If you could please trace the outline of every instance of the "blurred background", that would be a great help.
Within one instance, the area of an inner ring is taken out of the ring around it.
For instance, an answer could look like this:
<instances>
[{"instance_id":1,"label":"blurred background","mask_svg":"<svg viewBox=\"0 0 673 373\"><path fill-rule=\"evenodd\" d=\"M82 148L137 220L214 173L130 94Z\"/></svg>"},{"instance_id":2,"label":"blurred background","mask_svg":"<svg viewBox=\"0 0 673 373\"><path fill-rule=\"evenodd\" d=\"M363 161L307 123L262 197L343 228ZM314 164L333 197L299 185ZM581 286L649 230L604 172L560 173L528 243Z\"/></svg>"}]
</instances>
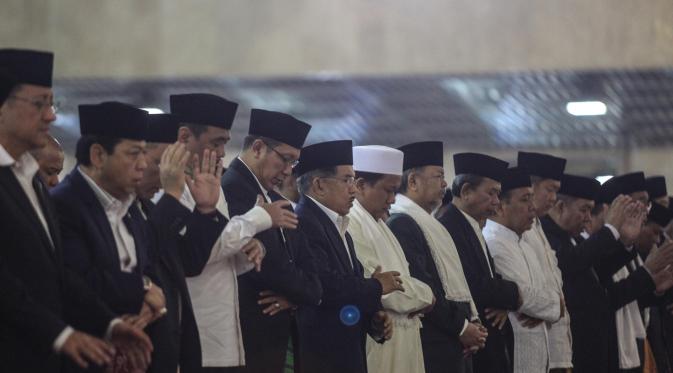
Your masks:
<instances>
[{"instance_id":1,"label":"blurred background","mask_svg":"<svg viewBox=\"0 0 673 373\"><path fill-rule=\"evenodd\" d=\"M77 104L116 100L167 112L169 93L212 92L240 103L231 143L227 146L226 165L238 152L247 129L250 107L288 112L314 126L307 143L338 139L353 139L356 145L377 144L396 146L415 141L433 139L445 141L447 180L452 180L452 154L463 150L483 152L514 162L517 150L542 151L569 158L568 172L596 177L638 170L667 176L669 190L673 189L673 7L671 0L414 0L141 0L89 1L81 0L0 0L0 46L53 50L55 54L55 91L62 108L51 132L63 143L67 154L65 173L73 166L74 145L79 135Z\"/></svg>"}]
</instances>

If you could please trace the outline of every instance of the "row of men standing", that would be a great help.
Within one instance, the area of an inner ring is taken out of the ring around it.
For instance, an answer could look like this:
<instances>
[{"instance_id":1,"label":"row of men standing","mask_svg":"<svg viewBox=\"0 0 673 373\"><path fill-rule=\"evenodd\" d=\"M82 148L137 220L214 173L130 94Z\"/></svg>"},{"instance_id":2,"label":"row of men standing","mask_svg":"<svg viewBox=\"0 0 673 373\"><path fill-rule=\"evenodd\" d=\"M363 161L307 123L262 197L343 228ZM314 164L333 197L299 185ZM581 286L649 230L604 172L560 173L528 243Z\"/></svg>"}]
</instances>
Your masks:
<instances>
[{"instance_id":1,"label":"row of men standing","mask_svg":"<svg viewBox=\"0 0 673 373\"><path fill-rule=\"evenodd\" d=\"M673 247L664 245L615 282L613 276L637 257L633 245L642 232L646 204L632 199L633 185L616 178L602 200L598 183L590 179L564 174L565 160L541 154L520 153L518 168L508 170L508 163L479 153L455 154L456 175L451 189L455 197L437 220L432 214L444 197L443 145L439 142L414 143L396 149L380 146L353 147L349 140L303 146L311 126L286 114L254 109L242 151L223 176L220 163L238 105L211 94L178 94L170 97L171 114L153 116L123 103L107 103L79 106L81 135L76 154L78 165L47 197L35 175L37 168L29 151L44 145L48 124L54 120L51 88L52 54L30 51L0 50L0 67L9 71L3 81L0 149L7 153L3 187L3 232L12 239L0 257L1 274L11 285L1 306L6 312L2 362L16 371L60 371L62 354L77 362L107 363L115 371L137 368L160 372L223 371L282 372L286 365L303 372L511 372L533 372L573 368L578 372L615 371L632 367L622 364L621 342L637 335L618 332L616 311L646 297L659 304L673 281L667 265L673 260ZM611 204L605 221L586 241L580 235L596 200ZM275 188L294 173L301 196L294 209ZM101 309L82 314L82 298ZM140 330L145 328L155 346L150 360L147 338ZM27 348L14 343L28 333ZM17 226L26 213L33 220ZM153 203L150 198L161 188L163 192Z\"/></svg>"}]
</instances>

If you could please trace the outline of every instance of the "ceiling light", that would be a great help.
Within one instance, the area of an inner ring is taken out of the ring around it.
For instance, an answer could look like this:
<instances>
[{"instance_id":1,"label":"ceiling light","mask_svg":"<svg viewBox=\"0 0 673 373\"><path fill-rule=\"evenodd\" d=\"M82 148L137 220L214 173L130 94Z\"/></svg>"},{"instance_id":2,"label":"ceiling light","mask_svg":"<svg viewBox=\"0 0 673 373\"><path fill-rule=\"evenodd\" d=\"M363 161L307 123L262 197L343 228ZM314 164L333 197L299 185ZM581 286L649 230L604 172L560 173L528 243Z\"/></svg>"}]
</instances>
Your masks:
<instances>
[{"instance_id":1,"label":"ceiling light","mask_svg":"<svg viewBox=\"0 0 673 373\"><path fill-rule=\"evenodd\" d=\"M600 101L581 101L579 102L568 102L566 106L567 112L575 116L590 116L605 115L607 111L607 107L606 104Z\"/></svg>"},{"instance_id":2,"label":"ceiling light","mask_svg":"<svg viewBox=\"0 0 673 373\"><path fill-rule=\"evenodd\" d=\"M601 176L597 176L594 178L602 184L605 183L605 182L613 177L613 175L603 175Z\"/></svg>"},{"instance_id":3,"label":"ceiling light","mask_svg":"<svg viewBox=\"0 0 673 373\"><path fill-rule=\"evenodd\" d=\"M164 111L158 108L155 108L148 107L144 108L141 108L141 109L146 111L150 114L163 114L164 112Z\"/></svg>"}]
</instances>

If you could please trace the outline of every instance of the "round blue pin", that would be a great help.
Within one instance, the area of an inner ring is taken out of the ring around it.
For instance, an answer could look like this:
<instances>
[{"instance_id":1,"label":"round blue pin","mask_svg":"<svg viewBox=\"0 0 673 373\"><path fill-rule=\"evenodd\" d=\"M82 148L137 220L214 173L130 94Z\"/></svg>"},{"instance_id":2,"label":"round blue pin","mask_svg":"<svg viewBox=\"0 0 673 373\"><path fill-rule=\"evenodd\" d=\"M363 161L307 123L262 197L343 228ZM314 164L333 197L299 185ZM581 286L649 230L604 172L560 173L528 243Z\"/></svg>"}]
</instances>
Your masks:
<instances>
[{"instance_id":1,"label":"round blue pin","mask_svg":"<svg viewBox=\"0 0 673 373\"><path fill-rule=\"evenodd\" d=\"M347 326L352 326L358 323L360 319L360 311L356 306L352 305L347 305L342 307L340 311L340 318L341 322Z\"/></svg>"}]
</instances>

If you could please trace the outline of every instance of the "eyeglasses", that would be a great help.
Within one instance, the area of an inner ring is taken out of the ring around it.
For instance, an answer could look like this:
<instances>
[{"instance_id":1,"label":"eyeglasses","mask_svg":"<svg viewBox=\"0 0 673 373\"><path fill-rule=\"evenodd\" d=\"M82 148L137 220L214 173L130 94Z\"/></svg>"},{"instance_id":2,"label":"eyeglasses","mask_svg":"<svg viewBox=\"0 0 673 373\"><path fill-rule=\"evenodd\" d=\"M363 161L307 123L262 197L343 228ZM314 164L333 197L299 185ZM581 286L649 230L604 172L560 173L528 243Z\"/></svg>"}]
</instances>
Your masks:
<instances>
[{"instance_id":1,"label":"eyeglasses","mask_svg":"<svg viewBox=\"0 0 673 373\"><path fill-rule=\"evenodd\" d=\"M281 153L276 150L276 149L265 142L264 142L266 146L277 154L285 164L291 166L291 169L292 168L296 167L299 162L299 161Z\"/></svg>"},{"instance_id":2,"label":"eyeglasses","mask_svg":"<svg viewBox=\"0 0 673 373\"><path fill-rule=\"evenodd\" d=\"M355 178L354 176L340 177L330 177L326 176L321 178L334 179L345 183L346 185L351 186L355 184Z\"/></svg>"},{"instance_id":3,"label":"eyeglasses","mask_svg":"<svg viewBox=\"0 0 673 373\"><path fill-rule=\"evenodd\" d=\"M41 99L34 99L26 98L14 95L11 95L10 98L20 101L26 102L32 105L41 113L47 106L54 114L58 112L60 108L60 102L51 100Z\"/></svg>"}]
</instances>

